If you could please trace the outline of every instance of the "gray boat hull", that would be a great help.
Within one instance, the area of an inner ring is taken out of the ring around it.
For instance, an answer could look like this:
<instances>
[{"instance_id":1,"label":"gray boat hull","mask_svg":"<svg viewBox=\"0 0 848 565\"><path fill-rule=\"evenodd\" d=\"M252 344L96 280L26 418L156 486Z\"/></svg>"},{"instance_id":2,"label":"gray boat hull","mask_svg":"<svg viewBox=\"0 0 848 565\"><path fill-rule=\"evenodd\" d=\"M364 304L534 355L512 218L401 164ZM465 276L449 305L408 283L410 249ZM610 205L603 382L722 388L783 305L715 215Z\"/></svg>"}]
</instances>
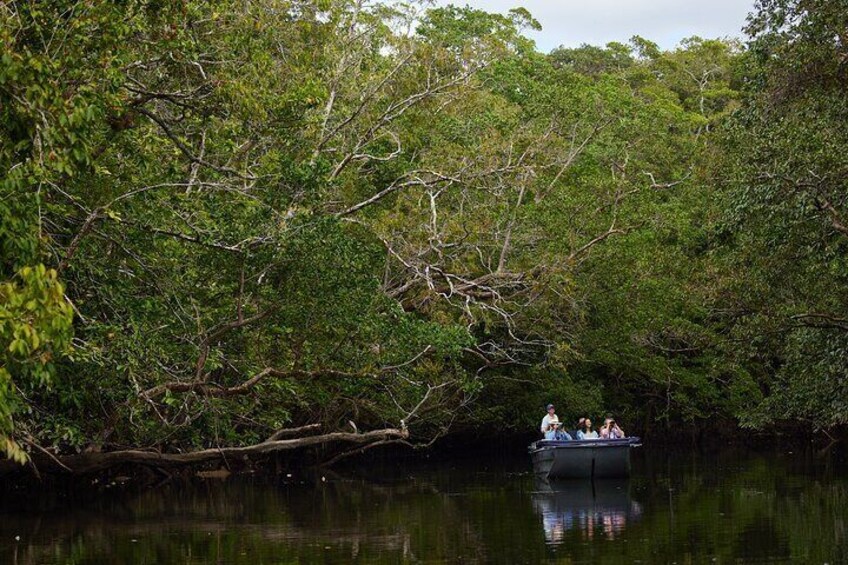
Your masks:
<instances>
[{"instance_id":1,"label":"gray boat hull","mask_svg":"<svg viewBox=\"0 0 848 565\"><path fill-rule=\"evenodd\" d=\"M597 478L619 478L628 477L631 471L630 450L640 445L638 437L616 440L580 440L568 441L540 440L530 445L529 450L536 476L542 479Z\"/></svg>"}]
</instances>

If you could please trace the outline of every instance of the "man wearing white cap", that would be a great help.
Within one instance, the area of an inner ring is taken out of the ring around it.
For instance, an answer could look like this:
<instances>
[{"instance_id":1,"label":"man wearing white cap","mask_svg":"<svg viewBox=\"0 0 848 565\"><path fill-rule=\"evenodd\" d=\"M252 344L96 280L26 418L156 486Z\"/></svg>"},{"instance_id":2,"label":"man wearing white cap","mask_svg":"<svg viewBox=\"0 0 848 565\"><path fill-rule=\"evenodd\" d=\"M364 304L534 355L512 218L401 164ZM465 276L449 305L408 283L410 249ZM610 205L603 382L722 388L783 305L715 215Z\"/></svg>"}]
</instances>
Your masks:
<instances>
[{"instance_id":1,"label":"man wearing white cap","mask_svg":"<svg viewBox=\"0 0 848 565\"><path fill-rule=\"evenodd\" d=\"M554 404L547 404L547 413L543 418L540 428L540 430L544 435L544 439L572 439L567 433L559 430L561 424L555 412Z\"/></svg>"}]
</instances>

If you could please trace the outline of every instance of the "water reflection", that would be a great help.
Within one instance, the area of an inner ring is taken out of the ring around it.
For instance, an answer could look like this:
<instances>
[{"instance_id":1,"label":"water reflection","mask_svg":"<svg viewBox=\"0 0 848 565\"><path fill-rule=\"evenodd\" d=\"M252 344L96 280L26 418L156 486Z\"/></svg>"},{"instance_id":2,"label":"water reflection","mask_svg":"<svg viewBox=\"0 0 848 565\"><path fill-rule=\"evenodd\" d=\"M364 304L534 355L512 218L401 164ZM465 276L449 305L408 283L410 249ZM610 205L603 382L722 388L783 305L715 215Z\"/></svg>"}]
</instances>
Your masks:
<instances>
[{"instance_id":1,"label":"water reflection","mask_svg":"<svg viewBox=\"0 0 848 565\"><path fill-rule=\"evenodd\" d=\"M221 563L244 565L291 563L507 563L736 563L740 562L848 563L848 466L843 458L820 459L796 453L753 454L740 451L707 456L693 452L667 453L655 451L635 459L630 481L575 481L546 484L535 483L528 460L521 458L511 470L502 461L486 464L474 459L465 467L443 464L425 468L399 465L395 474L365 465L357 478L326 476L293 480L232 478L226 481L174 482L159 489L102 489L97 494L73 489L63 493L34 491L14 498L0 496L0 564L194 564Z\"/></svg>"},{"instance_id":2,"label":"water reflection","mask_svg":"<svg viewBox=\"0 0 848 565\"><path fill-rule=\"evenodd\" d=\"M320 561L327 563L370 563L387 556L396 556L404 562L417 562L410 538L423 505L414 501L433 492L426 483L397 484L389 487L362 480L295 481L290 483L235 478L228 480L173 482L161 488L119 492L52 493L29 500L0 501L0 562L24 565L51 563L178 563L193 564L218 563L288 563L300 558L305 563ZM405 522L399 518L406 508Z\"/></svg>"},{"instance_id":3,"label":"water reflection","mask_svg":"<svg viewBox=\"0 0 848 565\"><path fill-rule=\"evenodd\" d=\"M552 545L559 545L565 541L567 532L575 531L580 539L591 541L599 537L610 540L616 539L624 530L627 524L639 519L642 513L642 506L631 498L629 480L560 481L552 482L536 480L536 490L532 495L532 503L535 511L541 516L546 542Z\"/></svg>"}]
</instances>

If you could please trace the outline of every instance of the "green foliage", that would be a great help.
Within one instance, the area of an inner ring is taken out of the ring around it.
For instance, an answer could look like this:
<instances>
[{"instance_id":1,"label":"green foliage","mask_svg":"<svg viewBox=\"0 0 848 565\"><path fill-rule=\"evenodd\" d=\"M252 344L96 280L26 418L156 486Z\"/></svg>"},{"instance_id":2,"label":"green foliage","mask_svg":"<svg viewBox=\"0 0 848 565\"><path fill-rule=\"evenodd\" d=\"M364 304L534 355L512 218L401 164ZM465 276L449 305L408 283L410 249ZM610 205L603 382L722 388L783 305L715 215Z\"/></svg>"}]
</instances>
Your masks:
<instances>
[{"instance_id":1,"label":"green foliage","mask_svg":"<svg viewBox=\"0 0 848 565\"><path fill-rule=\"evenodd\" d=\"M334 0L303 4L219 0L212 2L13 2L0 9L0 167L0 283L4 286L2 436L11 440L16 430L60 451L99 445L150 445L179 448L257 442L282 426L320 421L332 429L353 419L362 427L406 425L424 443L454 428L490 420L515 429L534 423L538 408L553 399L569 417L610 410L641 427L700 425L715 414L757 425L828 407L827 426L846 421L843 403L824 403L842 361L844 260L845 97L841 42L833 42L843 17L828 6L808 15L794 2L764 2L750 24L754 40L747 52L734 42L690 38L666 53L646 39L539 54L521 31L539 26L523 8L502 16L474 9ZM67 357L72 332L79 346Z\"/></svg>"},{"instance_id":2,"label":"green foliage","mask_svg":"<svg viewBox=\"0 0 848 565\"><path fill-rule=\"evenodd\" d=\"M845 43L838 39L845 28L845 6L829 2L762 1L748 26L753 41L743 63L749 82L744 106L727 125L723 138L726 160L720 164L733 172L726 192L721 236L727 243L720 256L724 266L742 276L727 278L725 291L730 298L734 337L746 345L739 350L741 361L749 365L766 397L744 422L754 428L792 419L828 429L848 422L843 385L848 307L843 290L848 279L845 259L848 231L845 227L848 164L844 149L848 140L844 126L848 115L845 74L839 62L846 57Z\"/></svg>"},{"instance_id":3,"label":"green foliage","mask_svg":"<svg viewBox=\"0 0 848 565\"><path fill-rule=\"evenodd\" d=\"M570 69L579 74L594 76L606 73L617 73L629 68L635 64L631 51L628 47L619 43L610 43L604 48L585 44L577 48L568 48L560 47L552 51L550 55L551 62L557 67Z\"/></svg>"},{"instance_id":4,"label":"green foliage","mask_svg":"<svg viewBox=\"0 0 848 565\"><path fill-rule=\"evenodd\" d=\"M11 436L14 430L13 417L16 412L29 410L20 391L27 391L48 386L53 376L55 367L54 361L67 354L70 350L72 311L64 296L63 288L54 270L48 270L43 265L22 268L12 280L0 284L0 448L7 456L23 462L27 457Z\"/></svg>"}]
</instances>

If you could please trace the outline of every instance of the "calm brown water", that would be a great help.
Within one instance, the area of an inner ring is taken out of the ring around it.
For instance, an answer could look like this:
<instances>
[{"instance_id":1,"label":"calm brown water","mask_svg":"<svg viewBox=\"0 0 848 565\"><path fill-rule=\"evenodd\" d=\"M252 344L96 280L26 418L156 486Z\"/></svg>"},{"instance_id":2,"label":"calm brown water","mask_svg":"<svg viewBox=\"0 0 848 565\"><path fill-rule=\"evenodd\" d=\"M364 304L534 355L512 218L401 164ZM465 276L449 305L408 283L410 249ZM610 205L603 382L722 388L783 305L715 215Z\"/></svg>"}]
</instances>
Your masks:
<instances>
[{"instance_id":1,"label":"calm brown water","mask_svg":"<svg viewBox=\"0 0 848 565\"><path fill-rule=\"evenodd\" d=\"M770 451L763 454L732 450L702 454L641 449L634 459L634 475L629 481L597 482L578 481L548 486L534 482L527 459L480 458L462 463L371 465L337 475L253 479L245 478L174 483L155 489L108 489L86 496L51 492L0 501L0 563L37 564L137 564L418 563L848 563L848 470L843 453Z\"/></svg>"}]
</instances>

